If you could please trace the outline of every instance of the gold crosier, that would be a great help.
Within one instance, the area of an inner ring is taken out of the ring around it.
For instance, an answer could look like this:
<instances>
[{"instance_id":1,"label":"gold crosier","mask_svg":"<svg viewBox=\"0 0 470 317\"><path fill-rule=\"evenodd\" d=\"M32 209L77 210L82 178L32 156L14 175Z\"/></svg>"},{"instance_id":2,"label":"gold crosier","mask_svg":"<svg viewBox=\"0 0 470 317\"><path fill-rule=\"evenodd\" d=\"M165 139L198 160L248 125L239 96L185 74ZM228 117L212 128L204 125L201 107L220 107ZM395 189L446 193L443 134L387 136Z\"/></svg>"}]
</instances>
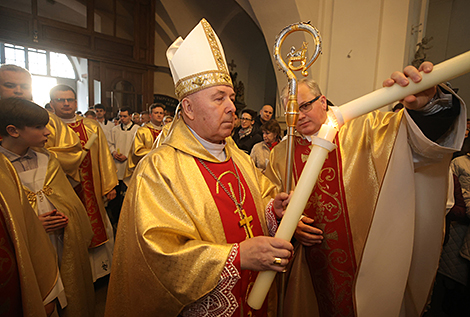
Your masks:
<instances>
[{"instance_id":1,"label":"gold crosier","mask_svg":"<svg viewBox=\"0 0 470 317\"><path fill-rule=\"evenodd\" d=\"M240 218L239 225L240 227L244 227L246 234L247 239L254 237L252 230L251 222L253 221L253 217L247 215L243 207L244 201L245 203L246 193L245 188L241 182L236 165L232 162L235 170L235 174L231 171L226 171L221 174L217 177L212 171L204 162L204 161L198 158L199 161L203 166L217 182L216 189L216 193L219 194L219 185L236 205L236 210L233 212L238 214ZM221 180L224 176L229 174L233 174L237 179L240 198L240 201L237 200L232 184L230 182L228 183L230 191L225 187Z\"/></svg>"},{"instance_id":2,"label":"gold crosier","mask_svg":"<svg viewBox=\"0 0 470 317\"><path fill-rule=\"evenodd\" d=\"M285 186L284 191L288 193L292 190L292 177L294 149L294 139L295 141L294 131L299 115L299 106L297 100L297 79L293 72L301 70L303 77L308 75L307 69L314 63L321 53L321 37L319 31L308 22L294 23L286 27L280 32L276 38L274 46L274 57L279 67L288 77L288 85L289 93L285 112L287 128L287 150L286 165ZM313 38L315 46L314 53L308 61L307 51L308 43L304 41L300 50L296 50L293 46L287 55L288 61L287 65L281 57L281 48L284 41L288 35L298 31L309 33ZM282 317L283 315L286 284L286 273L281 273L281 281L280 290L278 296L278 317Z\"/></svg>"}]
</instances>

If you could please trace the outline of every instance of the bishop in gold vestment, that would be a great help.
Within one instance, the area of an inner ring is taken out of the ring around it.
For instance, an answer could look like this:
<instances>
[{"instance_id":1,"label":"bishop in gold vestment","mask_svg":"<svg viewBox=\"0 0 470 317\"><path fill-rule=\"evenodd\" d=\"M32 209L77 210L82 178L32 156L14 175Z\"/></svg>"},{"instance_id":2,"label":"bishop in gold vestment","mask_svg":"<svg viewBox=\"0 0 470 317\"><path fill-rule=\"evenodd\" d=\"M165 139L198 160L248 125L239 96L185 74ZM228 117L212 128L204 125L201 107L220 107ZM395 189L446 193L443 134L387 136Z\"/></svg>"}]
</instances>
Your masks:
<instances>
[{"instance_id":1,"label":"bishop in gold vestment","mask_svg":"<svg viewBox=\"0 0 470 317\"><path fill-rule=\"evenodd\" d=\"M180 118L175 124L174 129L161 146L154 150L142 160L134 174L122 209L116 241L113 267L108 294L106 316L129 316L133 314L144 316L176 316L187 306L196 301L205 295L209 296L207 301L221 299L220 304L215 304L222 316L230 316L224 311L234 306L230 293L240 274L231 263L237 254L237 247L232 243L227 243L223 225L216 203L196 162L195 157L210 162L218 162L195 138ZM232 159L249 187L243 190L251 193L256 206L256 212L264 234L268 233L266 224L265 207L275 192L273 184L259 172L247 155L239 150L233 142L228 142L226 146L227 160ZM229 206L232 211L236 206Z\"/></svg>"}]
</instances>

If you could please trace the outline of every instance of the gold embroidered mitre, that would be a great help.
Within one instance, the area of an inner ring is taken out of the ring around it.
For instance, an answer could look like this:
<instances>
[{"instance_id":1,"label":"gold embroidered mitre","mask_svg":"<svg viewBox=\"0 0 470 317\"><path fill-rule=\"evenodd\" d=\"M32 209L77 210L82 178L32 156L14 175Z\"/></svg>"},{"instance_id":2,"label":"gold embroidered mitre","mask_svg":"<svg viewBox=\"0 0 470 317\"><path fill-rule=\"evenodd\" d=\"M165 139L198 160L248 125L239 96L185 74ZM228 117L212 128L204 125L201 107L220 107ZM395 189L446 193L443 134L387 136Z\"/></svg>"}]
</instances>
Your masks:
<instances>
[{"instance_id":1,"label":"gold embroidered mitre","mask_svg":"<svg viewBox=\"0 0 470 317\"><path fill-rule=\"evenodd\" d=\"M184 40L180 37L167 49L167 58L175 85L175 93L179 100L193 93L213 86L224 85L233 87L221 42L209 23L203 18L199 23L188 35Z\"/></svg>"}]
</instances>

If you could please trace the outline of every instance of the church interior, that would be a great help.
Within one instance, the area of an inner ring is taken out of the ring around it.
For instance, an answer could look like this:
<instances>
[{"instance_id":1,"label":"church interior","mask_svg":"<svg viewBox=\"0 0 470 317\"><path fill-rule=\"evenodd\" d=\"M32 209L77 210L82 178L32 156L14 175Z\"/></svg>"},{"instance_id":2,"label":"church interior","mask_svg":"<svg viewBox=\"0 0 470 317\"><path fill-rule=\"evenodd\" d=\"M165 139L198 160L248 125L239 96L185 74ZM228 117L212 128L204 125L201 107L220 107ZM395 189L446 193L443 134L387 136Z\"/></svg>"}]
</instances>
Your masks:
<instances>
[{"instance_id":1,"label":"church interior","mask_svg":"<svg viewBox=\"0 0 470 317\"><path fill-rule=\"evenodd\" d=\"M280 95L287 82L287 77L277 66L272 52L276 37L282 29L293 23L308 22L319 30L322 40L322 53L310 69L307 76L317 81L324 95L335 105L339 106L382 87L382 83L393 71L426 59L436 64L470 50L470 0L357 0L353 1L331 0L66 0L0 0L0 64L14 64L28 69L33 79L33 101L43 107L49 100L49 90L58 84L65 84L74 88L77 93L78 110L84 113L96 103L104 104L109 119L116 117L121 107L128 107L137 112L148 111L152 104L158 102L175 111L178 102L166 54L167 48L180 36L184 38L203 17L210 23L222 42L232 80L237 92L235 103L237 110L249 108L259 112L264 105L273 105L275 118L285 127L285 122ZM470 103L470 73L448 82L467 103L467 110ZM300 49L303 42L312 43L312 38L307 33L296 33L283 46L282 56L286 56L290 48ZM106 297L106 280L95 285L97 302L96 316L103 316ZM390 104L382 110L390 110L395 104Z\"/></svg>"},{"instance_id":2,"label":"church interior","mask_svg":"<svg viewBox=\"0 0 470 317\"><path fill-rule=\"evenodd\" d=\"M247 107L258 111L265 104L275 105L275 115L282 120L283 114L280 109L279 95L288 78L278 68L272 55L274 41L279 32L289 24L308 21L319 30L322 37L322 53L307 74L319 83L324 94L337 106L382 87L382 81L393 71L411 63L417 53L436 64L470 49L470 40L467 35L470 23L464 16L470 9L470 4L465 0L444 1L440 0L358 1L353 2L314 0L265 1L231 0L218 1L160 0L112 0L100 1L66 0L23 0L13 1L1 0L0 5L0 63L10 63L15 61L30 70L35 81L51 87L58 83L66 83L77 89L79 110L83 112L96 103L106 104L109 114L115 115L124 103L139 112L146 109L155 101L161 101L173 108L176 102L173 85L165 54L167 48L177 37L186 35L203 16L209 21L223 42L226 56L235 85L242 86L237 108ZM470 75L465 75L451 81L452 86L459 89L464 100L469 98L468 86ZM308 34L301 35L297 33L283 45L284 57L291 46L300 48L302 41L312 41ZM47 89L36 86L37 91L34 95L36 103L43 105L47 102ZM55 63L63 74L59 75L51 63Z\"/></svg>"}]
</instances>

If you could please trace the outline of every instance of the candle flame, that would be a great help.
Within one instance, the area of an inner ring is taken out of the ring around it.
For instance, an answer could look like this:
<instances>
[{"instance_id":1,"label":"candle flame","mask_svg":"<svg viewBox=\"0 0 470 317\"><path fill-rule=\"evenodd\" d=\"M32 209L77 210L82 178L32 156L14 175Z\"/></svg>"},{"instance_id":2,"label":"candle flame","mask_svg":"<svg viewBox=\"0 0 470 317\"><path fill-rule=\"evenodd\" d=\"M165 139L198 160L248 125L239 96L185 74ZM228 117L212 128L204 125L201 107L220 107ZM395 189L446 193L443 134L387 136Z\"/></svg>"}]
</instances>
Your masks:
<instances>
[{"instance_id":1,"label":"candle flame","mask_svg":"<svg viewBox=\"0 0 470 317\"><path fill-rule=\"evenodd\" d=\"M335 118L334 119L334 114L332 114L328 113L328 118L326 122L323 124L325 124L336 129L337 131L338 129L338 125Z\"/></svg>"}]
</instances>

